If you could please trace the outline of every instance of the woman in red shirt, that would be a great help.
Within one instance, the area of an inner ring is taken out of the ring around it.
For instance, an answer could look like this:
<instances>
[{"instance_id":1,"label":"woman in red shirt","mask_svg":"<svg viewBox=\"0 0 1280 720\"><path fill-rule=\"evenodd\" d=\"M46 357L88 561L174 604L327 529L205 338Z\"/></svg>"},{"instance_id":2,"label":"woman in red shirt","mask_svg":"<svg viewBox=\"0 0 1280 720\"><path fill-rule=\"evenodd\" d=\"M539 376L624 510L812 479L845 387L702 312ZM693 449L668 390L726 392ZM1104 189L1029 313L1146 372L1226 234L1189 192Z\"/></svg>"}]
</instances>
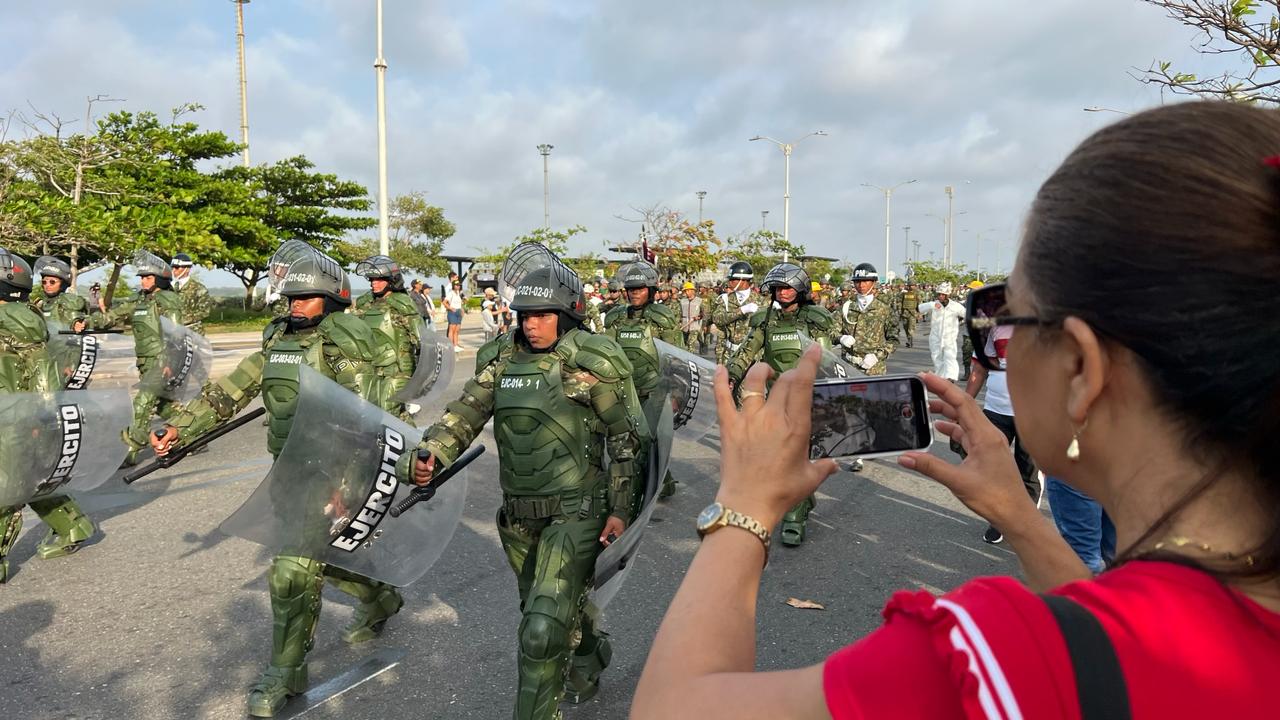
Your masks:
<instances>
[{"instance_id":1,"label":"woman in red shirt","mask_svg":"<svg viewBox=\"0 0 1280 720\"><path fill-rule=\"evenodd\" d=\"M1118 565L1095 579L1026 496L1006 441L962 390L935 376L927 376L940 431L963 444L969 456L958 466L924 453L908 453L899 462L945 485L968 507L1001 529L1022 563L1027 585L1008 578L976 579L941 597L902 591L887 603L882 627L813 667L754 674L755 602L766 548L754 534L729 527L707 534L655 639L631 709L633 718L992 718L1278 718L1280 705L1270 694L1280 678L1280 415L1280 314L1259 305L1280 283L1280 114L1223 102L1170 105L1129 117L1093 135L1071 154L1038 191L1010 283L974 292L967 324L978 340L1000 324L1016 328L1007 347L1007 377L1019 435L1040 467L1099 500L1116 524ZM747 375L742 410L734 410L721 370L717 378L723 452L719 503L768 527L836 469L832 461L807 462L811 389L817 358L811 354L764 393L768 369L758 366Z\"/></svg>"}]
</instances>

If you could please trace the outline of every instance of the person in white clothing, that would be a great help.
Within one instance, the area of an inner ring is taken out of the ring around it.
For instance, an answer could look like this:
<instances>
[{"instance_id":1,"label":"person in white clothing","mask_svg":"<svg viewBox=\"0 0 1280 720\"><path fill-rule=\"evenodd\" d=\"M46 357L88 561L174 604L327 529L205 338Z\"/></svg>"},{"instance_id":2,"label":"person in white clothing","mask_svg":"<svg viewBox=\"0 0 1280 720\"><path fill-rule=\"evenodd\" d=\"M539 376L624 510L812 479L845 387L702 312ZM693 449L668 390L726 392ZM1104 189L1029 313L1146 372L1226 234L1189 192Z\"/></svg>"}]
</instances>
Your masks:
<instances>
[{"instance_id":1,"label":"person in white clothing","mask_svg":"<svg viewBox=\"0 0 1280 720\"><path fill-rule=\"evenodd\" d=\"M920 303L917 309L919 313L929 315L930 328L929 343L935 373L954 382L959 378L958 345L959 321L965 317L965 309L960 303L951 300L952 286L948 281L937 285L935 301Z\"/></svg>"}]
</instances>

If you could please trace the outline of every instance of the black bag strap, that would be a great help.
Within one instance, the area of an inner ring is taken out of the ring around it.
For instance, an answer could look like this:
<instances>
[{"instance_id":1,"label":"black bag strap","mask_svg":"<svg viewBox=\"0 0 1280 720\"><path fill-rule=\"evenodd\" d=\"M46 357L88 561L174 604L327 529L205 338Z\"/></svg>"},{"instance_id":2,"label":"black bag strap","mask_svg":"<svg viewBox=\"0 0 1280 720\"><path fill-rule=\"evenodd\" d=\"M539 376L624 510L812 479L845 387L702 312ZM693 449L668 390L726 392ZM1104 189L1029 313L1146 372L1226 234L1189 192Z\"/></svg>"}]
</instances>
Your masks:
<instances>
[{"instance_id":1,"label":"black bag strap","mask_svg":"<svg viewBox=\"0 0 1280 720\"><path fill-rule=\"evenodd\" d=\"M1064 638L1075 674L1081 720L1130 720L1131 714L1126 683L1112 643L1096 617L1085 607L1066 597L1045 594L1041 595L1054 617Z\"/></svg>"}]
</instances>

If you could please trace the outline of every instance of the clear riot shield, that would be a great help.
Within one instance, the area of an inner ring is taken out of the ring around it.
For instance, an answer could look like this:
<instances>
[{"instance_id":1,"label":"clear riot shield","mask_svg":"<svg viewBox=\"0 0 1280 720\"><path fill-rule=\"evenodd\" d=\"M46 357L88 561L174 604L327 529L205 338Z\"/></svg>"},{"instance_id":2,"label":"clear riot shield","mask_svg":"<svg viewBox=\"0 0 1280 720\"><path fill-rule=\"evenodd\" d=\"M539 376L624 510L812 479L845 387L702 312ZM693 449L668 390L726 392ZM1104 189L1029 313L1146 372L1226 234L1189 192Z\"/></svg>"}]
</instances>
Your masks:
<instances>
[{"instance_id":1,"label":"clear riot shield","mask_svg":"<svg viewBox=\"0 0 1280 720\"><path fill-rule=\"evenodd\" d=\"M131 387L138 380L134 342L129 336L115 333L91 334L61 334L66 328L50 323L49 350L54 359L67 390L102 389Z\"/></svg>"},{"instance_id":2,"label":"clear riot shield","mask_svg":"<svg viewBox=\"0 0 1280 720\"><path fill-rule=\"evenodd\" d=\"M817 380L828 379L840 379L861 377L866 374L853 365L840 358L834 350L824 348L816 376ZM804 333L800 333L801 342L805 351L816 342Z\"/></svg>"},{"instance_id":3,"label":"clear riot shield","mask_svg":"<svg viewBox=\"0 0 1280 720\"><path fill-rule=\"evenodd\" d=\"M128 452L119 435L131 423L132 409L128 392L122 389L44 393L20 393L0 395L0 454L6 461L0 464L0 507L20 505L40 498L94 489L111 477Z\"/></svg>"},{"instance_id":4,"label":"clear riot shield","mask_svg":"<svg viewBox=\"0 0 1280 720\"><path fill-rule=\"evenodd\" d=\"M208 339L183 326L161 317L161 330L164 343L162 354L156 363L140 379L140 388L162 398L179 403L188 402L199 395L203 385L209 376L212 365L212 349Z\"/></svg>"},{"instance_id":5,"label":"clear riot shield","mask_svg":"<svg viewBox=\"0 0 1280 720\"><path fill-rule=\"evenodd\" d=\"M498 293L508 305L514 300L517 285L531 271L561 263L546 246L536 242L525 242L515 247L507 257L498 276Z\"/></svg>"},{"instance_id":6,"label":"clear riot shield","mask_svg":"<svg viewBox=\"0 0 1280 720\"><path fill-rule=\"evenodd\" d=\"M659 390L667 395L672 412L672 424L680 433L681 438L697 442L716 428L718 423L714 385L715 363L699 356L659 340L655 340L659 357L660 379Z\"/></svg>"},{"instance_id":7,"label":"clear riot shield","mask_svg":"<svg viewBox=\"0 0 1280 720\"><path fill-rule=\"evenodd\" d=\"M638 515L618 539L603 550L597 557L593 585L589 599L598 609L607 606L617 594L629 574L646 528L654 511L660 485L669 465L673 436L671 406L663 402L659 407L657 420L652 427L655 441L650 445L646 476L645 501Z\"/></svg>"},{"instance_id":8,"label":"clear riot shield","mask_svg":"<svg viewBox=\"0 0 1280 720\"><path fill-rule=\"evenodd\" d=\"M424 323L420 325L419 355L414 372L407 385L392 398L399 402L416 404L427 410L432 410L434 405L446 391L452 380L456 359L452 347L435 332ZM430 413L433 420L439 413Z\"/></svg>"},{"instance_id":9,"label":"clear riot shield","mask_svg":"<svg viewBox=\"0 0 1280 720\"><path fill-rule=\"evenodd\" d=\"M420 578L443 553L461 517L466 491L465 471L441 486L434 498L397 517L390 517L389 508L408 495L412 487L396 482L394 467L401 454L414 452L422 433L304 365L300 367L298 403L289 437L269 473L243 506L221 524L222 532L262 544L277 553L312 558L401 588Z\"/></svg>"}]
</instances>

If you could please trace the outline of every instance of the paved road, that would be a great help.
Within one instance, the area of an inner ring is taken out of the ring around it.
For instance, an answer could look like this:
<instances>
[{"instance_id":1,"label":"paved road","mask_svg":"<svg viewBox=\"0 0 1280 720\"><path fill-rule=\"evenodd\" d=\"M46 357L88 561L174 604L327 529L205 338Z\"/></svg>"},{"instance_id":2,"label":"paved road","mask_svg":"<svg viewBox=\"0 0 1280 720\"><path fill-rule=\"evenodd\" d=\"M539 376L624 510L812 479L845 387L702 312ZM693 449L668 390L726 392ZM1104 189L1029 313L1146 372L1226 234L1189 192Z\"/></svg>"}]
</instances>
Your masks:
<instances>
[{"instance_id":1,"label":"paved road","mask_svg":"<svg viewBox=\"0 0 1280 720\"><path fill-rule=\"evenodd\" d=\"M271 557L261 546L220 534L217 525L249 496L269 466L263 427L254 423L177 466L127 488L117 478L81 500L104 531L94 542L66 559L43 561L32 556L43 528L32 514L13 555L18 569L8 585L0 586L0 717L68 720L203 718L242 718L244 692L268 660L270 621L265 574ZM813 663L877 626L881 607L896 588L949 589L976 575L1016 573L1016 560L1007 550L982 543L983 523L936 486L887 462L871 461L863 473L833 476L821 489L807 544L798 550L777 547L762 585L759 640L760 668L781 668ZM343 675L377 652L403 653L400 665L305 714L316 719L406 717L491 719L509 716L515 678L517 600L514 580L503 559L492 519L499 502L495 454L488 453L473 465L464 519L444 557L426 577L406 590L407 605L376 642L350 649L338 636L353 611L346 596L327 590L311 666L313 687ZM713 497L718 458L705 446L678 441L673 473L681 483L679 493L656 510L648 539L626 587L606 612L605 625L613 637L614 658L599 696L587 705L565 708L569 719L623 718L654 632L698 544L692 518ZM924 370L928 361L923 333L915 346L890 358L892 372ZM827 610L796 610L784 604L789 597L820 601ZM452 388L459 391L473 351L463 354ZM229 343L219 340L230 362L236 357ZM479 336L463 333L473 349ZM492 446L491 431L480 439Z\"/></svg>"}]
</instances>

